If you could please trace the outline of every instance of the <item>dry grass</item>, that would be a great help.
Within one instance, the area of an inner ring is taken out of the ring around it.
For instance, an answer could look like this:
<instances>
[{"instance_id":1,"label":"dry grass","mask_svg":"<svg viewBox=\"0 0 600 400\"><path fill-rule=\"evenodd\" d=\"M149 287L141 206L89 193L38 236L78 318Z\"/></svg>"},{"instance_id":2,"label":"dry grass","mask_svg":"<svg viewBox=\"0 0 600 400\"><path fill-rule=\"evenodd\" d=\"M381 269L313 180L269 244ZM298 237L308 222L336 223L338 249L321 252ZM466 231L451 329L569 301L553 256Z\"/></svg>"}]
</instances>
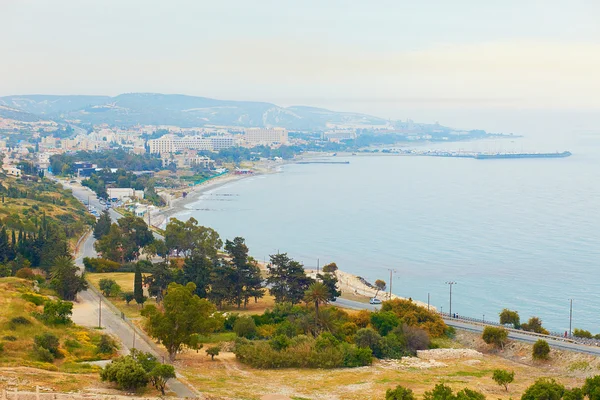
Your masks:
<instances>
[{"instance_id":1,"label":"dry grass","mask_svg":"<svg viewBox=\"0 0 600 400\"><path fill-rule=\"evenodd\" d=\"M122 292L133 291L134 277L135 273L125 272L116 272L112 273L87 273L86 278L93 286L99 289L99 281L102 279L112 279L121 287ZM116 306L119 310L123 312L127 318L134 319L141 318L141 312L142 308L134 301L131 301L129 306L120 296L108 298L112 304ZM155 304L155 300L153 298L149 298L144 305ZM145 276L149 274L141 274Z\"/></svg>"},{"instance_id":2,"label":"dry grass","mask_svg":"<svg viewBox=\"0 0 600 400\"><path fill-rule=\"evenodd\" d=\"M412 389L418 398L439 383L445 383L457 391L465 387L483 392L487 398L500 399L518 398L539 377L552 377L569 387L582 386L585 377L599 373L600 359L590 356L565 352L555 352L549 363L534 363L530 358L531 346L519 343L501 354L485 354L483 358L473 359L440 360L437 367L419 367L425 362L407 363L396 361L376 361L372 366L349 369L317 370L300 369L258 370L239 363L231 352L221 353L213 362L202 350L197 353L189 350L178 357L178 370L197 388L204 393L220 398L247 399L260 399L263 395L275 393L285 395L291 398L320 399L383 399L387 389L401 385ZM508 392L494 382L491 377L494 369L515 370L515 382L509 386ZM479 343L478 339L465 334L469 340ZM454 341L451 347L460 347L460 342ZM573 365L577 367L584 366L585 370L573 369Z\"/></svg>"},{"instance_id":3,"label":"dry grass","mask_svg":"<svg viewBox=\"0 0 600 400\"><path fill-rule=\"evenodd\" d=\"M0 341L4 343L4 350L0 355L0 367L13 367L22 366L33 367L51 371L78 372L92 372L98 369L82 362L108 358L113 355L97 354L97 344L100 339L101 333L74 325L62 326L47 326L32 316L32 312L43 312L43 306L38 306L22 298L23 293L32 293L32 286L31 282L16 278L0 278L0 307L3 311L0 315ZM34 337L46 331L59 337L60 349L65 357L56 360L52 363L38 361L33 353ZM25 325L10 323L14 317L25 317L30 323ZM15 340L7 340L11 336Z\"/></svg>"}]
</instances>

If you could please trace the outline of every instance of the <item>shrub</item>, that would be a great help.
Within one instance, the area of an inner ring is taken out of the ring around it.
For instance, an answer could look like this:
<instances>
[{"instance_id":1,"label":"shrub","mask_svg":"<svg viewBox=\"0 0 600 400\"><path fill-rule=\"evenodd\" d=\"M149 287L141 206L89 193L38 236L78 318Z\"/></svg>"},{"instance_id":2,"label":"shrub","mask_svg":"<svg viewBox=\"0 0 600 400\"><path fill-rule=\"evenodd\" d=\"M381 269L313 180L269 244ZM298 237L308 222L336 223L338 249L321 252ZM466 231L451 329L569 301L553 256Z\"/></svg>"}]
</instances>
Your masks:
<instances>
[{"instance_id":1,"label":"shrub","mask_svg":"<svg viewBox=\"0 0 600 400\"><path fill-rule=\"evenodd\" d=\"M447 326L447 327L444 332L444 335L449 338L452 339L454 339L456 335L456 330L455 328L451 326Z\"/></svg>"},{"instance_id":2,"label":"shrub","mask_svg":"<svg viewBox=\"0 0 600 400\"><path fill-rule=\"evenodd\" d=\"M51 333L47 332L40 335L34 337L34 348L39 348L48 350L54 358L63 358L63 354L59 350L59 341L58 337Z\"/></svg>"},{"instance_id":3,"label":"shrub","mask_svg":"<svg viewBox=\"0 0 600 400\"><path fill-rule=\"evenodd\" d=\"M533 345L532 354L533 359L540 360L546 360L549 358L550 348L548 342L542 339L540 339Z\"/></svg>"},{"instance_id":4,"label":"shrub","mask_svg":"<svg viewBox=\"0 0 600 400\"><path fill-rule=\"evenodd\" d=\"M15 330L20 324L20 326L31 325L31 321L26 318L22 316L17 316L19 317L13 317L10 321L10 326L12 330Z\"/></svg>"},{"instance_id":5,"label":"shrub","mask_svg":"<svg viewBox=\"0 0 600 400\"><path fill-rule=\"evenodd\" d=\"M578 388L574 388L569 390L569 389L565 390L565 391L562 398L564 400L584 400L584 392L582 389ZM593 395L588 398L593 399L597 400L599 397L597 394L595 398Z\"/></svg>"},{"instance_id":6,"label":"shrub","mask_svg":"<svg viewBox=\"0 0 600 400\"><path fill-rule=\"evenodd\" d=\"M370 312L366 310L361 310L358 312L350 315L350 320L358 326L358 328L365 328L369 325L371 316Z\"/></svg>"},{"instance_id":7,"label":"shrub","mask_svg":"<svg viewBox=\"0 0 600 400\"><path fill-rule=\"evenodd\" d=\"M91 272L103 273L110 272L114 272L119 270L121 266L119 263L110 260L99 258L92 258L86 257L82 260L86 271Z\"/></svg>"},{"instance_id":8,"label":"shrub","mask_svg":"<svg viewBox=\"0 0 600 400\"><path fill-rule=\"evenodd\" d=\"M298 325L294 324L288 320L286 320L279 324L278 324L275 330L275 335L284 335L288 337L292 338L298 335L298 330L299 332Z\"/></svg>"},{"instance_id":9,"label":"shrub","mask_svg":"<svg viewBox=\"0 0 600 400\"><path fill-rule=\"evenodd\" d=\"M34 347L34 355L37 360L42 362L51 363L53 362L55 357L53 355L49 350L41 347Z\"/></svg>"},{"instance_id":10,"label":"shrub","mask_svg":"<svg viewBox=\"0 0 600 400\"><path fill-rule=\"evenodd\" d=\"M35 276L35 275L32 269L28 267L24 267L16 271L15 276L18 278L32 280Z\"/></svg>"},{"instance_id":11,"label":"shrub","mask_svg":"<svg viewBox=\"0 0 600 400\"><path fill-rule=\"evenodd\" d=\"M117 349L117 345L115 341L108 335L103 334L102 336L101 334L100 340L97 346L97 351L98 353L107 354L111 354Z\"/></svg>"},{"instance_id":12,"label":"shrub","mask_svg":"<svg viewBox=\"0 0 600 400\"><path fill-rule=\"evenodd\" d=\"M399 385L394 389L389 389L386 391L386 395L385 399L388 400L414 400L415 398L413 393L411 389L407 389Z\"/></svg>"},{"instance_id":13,"label":"shrub","mask_svg":"<svg viewBox=\"0 0 600 400\"><path fill-rule=\"evenodd\" d=\"M206 351L207 355L211 356L211 360L215 361L214 360L214 357L219 355L221 349L220 346L213 346L206 349Z\"/></svg>"},{"instance_id":14,"label":"shrub","mask_svg":"<svg viewBox=\"0 0 600 400\"><path fill-rule=\"evenodd\" d=\"M375 312L371 314L370 321L372 325L382 336L386 336L390 332L397 326L399 325L400 321L398 317L394 312L388 311L383 311L379 312Z\"/></svg>"},{"instance_id":15,"label":"shrub","mask_svg":"<svg viewBox=\"0 0 600 400\"><path fill-rule=\"evenodd\" d=\"M431 337L442 337L447 327L440 315L423 307L418 305L411 300L393 299L395 300L386 301L382 303L381 311L391 311L395 313L397 317L409 326L418 327L426 330Z\"/></svg>"},{"instance_id":16,"label":"shrub","mask_svg":"<svg viewBox=\"0 0 600 400\"><path fill-rule=\"evenodd\" d=\"M21 297L25 300L32 303L37 306L43 305L47 300L45 297L36 294L30 293L23 293Z\"/></svg>"},{"instance_id":17,"label":"shrub","mask_svg":"<svg viewBox=\"0 0 600 400\"><path fill-rule=\"evenodd\" d=\"M4 343L1 343L0 341L0 353L3 353L4 351Z\"/></svg>"},{"instance_id":18,"label":"shrub","mask_svg":"<svg viewBox=\"0 0 600 400\"><path fill-rule=\"evenodd\" d=\"M126 303L127 305L131 304L129 303L134 300L134 293L131 291L126 291L128 292L123 292L121 293L121 297Z\"/></svg>"},{"instance_id":19,"label":"shrub","mask_svg":"<svg viewBox=\"0 0 600 400\"><path fill-rule=\"evenodd\" d=\"M12 342L17 341L17 338L15 336L9 335L8 336L4 336L2 339L7 341L11 341Z\"/></svg>"},{"instance_id":20,"label":"shrub","mask_svg":"<svg viewBox=\"0 0 600 400\"><path fill-rule=\"evenodd\" d=\"M531 317L528 321L528 322L521 325L521 329L527 331L543 334L547 334L549 333L542 325L542 321L540 318L536 317Z\"/></svg>"},{"instance_id":21,"label":"shrub","mask_svg":"<svg viewBox=\"0 0 600 400\"><path fill-rule=\"evenodd\" d=\"M243 337L249 339L253 339L257 334L257 330L256 325L254 321L251 317L245 316L241 316L235 322L233 330L239 337Z\"/></svg>"},{"instance_id":22,"label":"shrub","mask_svg":"<svg viewBox=\"0 0 600 400\"><path fill-rule=\"evenodd\" d=\"M270 339L269 344L273 350L280 351L286 349L290 346L291 342L291 340L285 335L278 335Z\"/></svg>"},{"instance_id":23,"label":"shrub","mask_svg":"<svg viewBox=\"0 0 600 400\"><path fill-rule=\"evenodd\" d=\"M362 328L357 331L355 338L355 342L358 347L363 348L369 348L374 356L380 358L382 355L382 338L377 332L370 328Z\"/></svg>"},{"instance_id":24,"label":"shrub","mask_svg":"<svg viewBox=\"0 0 600 400\"><path fill-rule=\"evenodd\" d=\"M514 381L514 371L508 372L510 371L497 369L493 371L493 375L492 378L498 385L503 386L504 386L505 390L508 391L508 385Z\"/></svg>"},{"instance_id":25,"label":"shrub","mask_svg":"<svg viewBox=\"0 0 600 400\"><path fill-rule=\"evenodd\" d=\"M453 400L454 396L451 388L443 384L438 384L430 391L425 391L423 398L425 400Z\"/></svg>"},{"instance_id":26,"label":"shrub","mask_svg":"<svg viewBox=\"0 0 600 400\"><path fill-rule=\"evenodd\" d=\"M355 335L358 330L358 327L356 323L352 322L346 322L341 326L341 330L345 337L347 338L351 338Z\"/></svg>"},{"instance_id":27,"label":"shrub","mask_svg":"<svg viewBox=\"0 0 600 400\"><path fill-rule=\"evenodd\" d=\"M585 338L592 339L593 337L592 333L586 330L575 328L573 332L573 336L581 338Z\"/></svg>"},{"instance_id":28,"label":"shrub","mask_svg":"<svg viewBox=\"0 0 600 400\"><path fill-rule=\"evenodd\" d=\"M74 339L66 339L64 342L64 346L70 351L73 349L77 349L82 347L81 343L78 341Z\"/></svg>"},{"instance_id":29,"label":"shrub","mask_svg":"<svg viewBox=\"0 0 600 400\"><path fill-rule=\"evenodd\" d=\"M260 338L267 339L274 338L272 337L276 336L276 332L277 326L272 324L266 324L257 327L257 333Z\"/></svg>"},{"instance_id":30,"label":"shrub","mask_svg":"<svg viewBox=\"0 0 600 400\"><path fill-rule=\"evenodd\" d=\"M485 400L485 395L482 393L466 388L465 388L455 394L457 395L454 397L458 400Z\"/></svg>"},{"instance_id":31,"label":"shrub","mask_svg":"<svg viewBox=\"0 0 600 400\"><path fill-rule=\"evenodd\" d=\"M536 381L535 383L528 387L522 396L520 400L537 400L541 399L550 400L560 400L564 394L565 390L564 386L558 383L554 379L542 378Z\"/></svg>"},{"instance_id":32,"label":"shrub","mask_svg":"<svg viewBox=\"0 0 600 400\"><path fill-rule=\"evenodd\" d=\"M584 394L591 400L596 400L600 399L600 375L595 376L587 378L584 385L583 384L582 393Z\"/></svg>"},{"instance_id":33,"label":"shrub","mask_svg":"<svg viewBox=\"0 0 600 400\"><path fill-rule=\"evenodd\" d=\"M103 369L100 374L102 381L107 381L116 383L121 389L134 391L148 384L149 380L147 373L139 362L138 362L131 356L124 356L114 360Z\"/></svg>"},{"instance_id":34,"label":"shrub","mask_svg":"<svg viewBox=\"0 0 600 400\"><path fill-rule=\"evenodd\" d=\"M99 288L103 295L107 297L118 295L121 291L121 289L119 285L112 279L101 279L99 282Z\"/></svg>"},{"instance_id":35,"label":"shrub","mask_svg":"<svg viewBox=\"0 0 600 400\"><path fill-rule=\"evenodd\" d=\"M416 355L417 350L424 350L429 348L430 340L428 333L423 329L416 327L409 326L404 323L401 328L397 331L402 334L407 349L411 354Z\"/></svg>"},{"instance_id":36,"label":"shrub","mask_svg":"<svg viewBox=\"0 0 600 400\"><path fill-rule=\"evenodd\" d=\"M65 301L59 300L54 301L47 301L44 306L43 314L40 316L43 321L48 324L68 324L72 322L70 317L72 314L73 303Z\"/></svg>"},{"instance_id":37,"label":"shrub","mask_svg":"<svg viewBox=\"0 0 600 400\"><path fill-rule=\"evenodd\" d=\"M490 344L498 348L503 349L507 341L508 336L508 332L506 329L499 327L486 326L483 331L482 338L485 342L485 343Z\"/></svg>"},{"instance_id":38,"label":"shrub","mask_svg":"<svg viewBox=\"0 0 600 400\"><path fill-rule=\"evenodd\" d=\"M234 351L238 360L255 368L334 368L347 366L352 367L356 366L369 365L372 360L370 348L358 348L347 343L343 343L326 347L316 348L316 341L300 336L291 340L290 346L279 351L272 348L270 344L264 341L252 342L245 339L237 339ZM322 344L329 342L331 338L325 338Z\"/></svg>"},{"instance_id":39,"label":"shrub","mask_svg":"<svg viewBox=\"0 0 600 400\"><path fill-rule=\"evenodd\" d=\"M224 329L228 331L232 331L235 324L235 323L239 317L239 314L235 313L231 313L226 316L226 317L224 321Z\"/></svg>"}]
</instances>

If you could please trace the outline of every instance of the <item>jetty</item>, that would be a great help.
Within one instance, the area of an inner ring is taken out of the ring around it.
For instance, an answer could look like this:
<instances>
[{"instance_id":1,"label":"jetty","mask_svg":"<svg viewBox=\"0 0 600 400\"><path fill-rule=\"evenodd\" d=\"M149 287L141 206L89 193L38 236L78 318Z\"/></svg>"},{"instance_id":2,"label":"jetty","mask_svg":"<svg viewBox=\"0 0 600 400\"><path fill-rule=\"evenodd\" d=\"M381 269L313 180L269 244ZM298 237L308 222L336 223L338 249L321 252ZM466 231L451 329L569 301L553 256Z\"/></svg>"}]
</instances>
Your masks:
<instances>
[{"instance_id":1,"label":"jetty","mask_svg":"<svg viewBox=\"0 0 600 400\"><path fill-rule=\"evenodd\" d=\"M350 164L350 162L348 161L324 161L326 160L320 161L316 160L314 161L298 161L297 164Z\"/></svg>"}]
</instances>

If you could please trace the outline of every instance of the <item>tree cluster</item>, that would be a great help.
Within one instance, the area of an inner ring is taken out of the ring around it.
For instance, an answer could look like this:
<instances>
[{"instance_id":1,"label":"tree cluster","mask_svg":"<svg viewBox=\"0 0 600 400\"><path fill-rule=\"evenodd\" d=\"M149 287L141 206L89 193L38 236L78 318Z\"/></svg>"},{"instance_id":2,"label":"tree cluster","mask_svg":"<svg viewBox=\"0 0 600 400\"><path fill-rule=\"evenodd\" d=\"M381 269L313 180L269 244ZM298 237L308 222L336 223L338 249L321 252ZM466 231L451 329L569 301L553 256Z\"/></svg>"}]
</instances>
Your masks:
<instances>
[{"instance_id":1,"label":"tree cluster","mask_svg":"<svg viewBox=\"0 0 600 400\"><path fill-rule=\"evenodd\" d=\"M120 357L114 360L103 369L100 374L102 380L116 383L120 389L135 391L146 386L150 383L164 395L167 382L171 379L175 378L175 371L173 366L167 364L163 364L157 361L156 357L151 354L132 349L130 355Z\"/></svg>"}]
</instances>

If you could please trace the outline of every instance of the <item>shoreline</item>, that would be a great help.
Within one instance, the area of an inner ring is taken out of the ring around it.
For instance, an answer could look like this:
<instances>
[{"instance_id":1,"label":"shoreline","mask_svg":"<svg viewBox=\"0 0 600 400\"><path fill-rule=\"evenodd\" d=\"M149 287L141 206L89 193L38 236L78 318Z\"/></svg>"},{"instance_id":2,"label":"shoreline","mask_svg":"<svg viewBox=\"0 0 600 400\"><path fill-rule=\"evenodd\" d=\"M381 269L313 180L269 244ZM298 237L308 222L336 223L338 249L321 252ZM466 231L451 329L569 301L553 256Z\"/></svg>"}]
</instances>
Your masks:
<instances>
[{"instance_id":1,"label":"shoreline","mask_svg":"<svg viewBox=\"0 0 600 400\"><path fill-rule=\"evenodd\" d=\"M266 165L254 166L256 172L250 175L237 175L230 173L210 180L198 185L191 187L186 197L178 197L170 201L170 205L155 215L151 216L153 226L164 229L163 225L165 225L170 218L174 217L183 212L191 210L185 206L198 200L200 196L211 190L216 189L230 183L241 181L243 179L261 175L280 172L280 167L300 161L313 158L323 157L323 154L307 154L302 157ZM378 291L372 284L361 277L338 269L335 274L338 279L338 288L342 293L340 297L344 299L367 303L369 299L376 296L382 300L399 299L410 300L419 305L426 308L427 304L418 300L402 297L392 293L390 298L389 291ZM307 275L314 279L318 271L309 268L305 268ZM260 269L266 271L266 264L258 261ZM181 195L182 189L177 193Z\"/></svg>"}]
</instances>

